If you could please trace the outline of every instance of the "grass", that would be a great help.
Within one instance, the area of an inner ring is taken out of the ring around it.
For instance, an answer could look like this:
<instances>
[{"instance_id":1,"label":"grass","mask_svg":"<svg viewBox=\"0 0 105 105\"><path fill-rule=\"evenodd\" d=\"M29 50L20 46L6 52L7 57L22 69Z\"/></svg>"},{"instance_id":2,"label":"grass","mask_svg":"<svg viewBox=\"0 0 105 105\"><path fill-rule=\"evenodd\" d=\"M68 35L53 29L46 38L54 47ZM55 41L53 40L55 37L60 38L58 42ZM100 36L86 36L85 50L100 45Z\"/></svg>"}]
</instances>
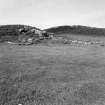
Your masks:
<instances>
[{"instance_id":1,"label":"grass","mask_svg":"<svg viewBox=\"0 0 105 105\"><path fill-rule=\"evenodd\" d=\"M103 42L101 41L105 42L105 36L101 36L95 35L97 36L93 36L87 35L86 37L84 33L84 35L78 34L68 34L70 33L65 34L61 33L63 34L55 34L56 37L61 37L72 40L76 40L87 41L99 41Z\"/></svg>"},{"instance_id":2,"label":"grass","mask_svg":"<svg viewBox=\"0 0 105 105\"><path fill-rule=\"evenodd\" d=\"M19 104L26 105L104 105L105 103L105 63L104 65L105 59L105 49L104 47L96 46L76 47L65 45L50 44L49 46L40 44L38 45L26 46L22 46L5 44L1 44L0 47L0 105L15 105Z\"/></svg>"}]
</instances>

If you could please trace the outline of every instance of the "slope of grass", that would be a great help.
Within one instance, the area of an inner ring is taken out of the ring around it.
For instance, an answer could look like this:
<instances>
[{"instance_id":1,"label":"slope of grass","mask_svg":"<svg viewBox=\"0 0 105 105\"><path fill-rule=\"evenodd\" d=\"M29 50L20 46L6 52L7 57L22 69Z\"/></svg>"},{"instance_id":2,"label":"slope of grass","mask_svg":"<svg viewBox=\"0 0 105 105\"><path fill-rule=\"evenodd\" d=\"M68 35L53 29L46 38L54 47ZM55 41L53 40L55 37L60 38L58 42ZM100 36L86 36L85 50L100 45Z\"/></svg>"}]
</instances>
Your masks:
<instances>
[{"instance_id":1,"label":"slope of grass","mask_svg":"<svg viewBox=\"0 0 105 105\"><path fill-rule=\"evenodd\" d=\"M24 25L1 25L0 28L0 42L9 41L17 41L18 39L19 34L20 36L19 29L26 28L27 28L27 32L28 31L34 28L35 29L41 30L35 27ZM30 34L31 34L31 33L30 32Z\"/></svg>"},{"instance_id":2,"label":"slope of grass","mask_svg":"<svg viewBox=\"0 0 105 105\"><path fill-rule=\"evenodd\" d=\"M104 105L105 103L105 63L104 65L105 59L105 48L102 48L98 46L79 47L67 46L51 45L47 46L43 45L23 46L11 45L7 44L4 44L0 45L0 104L3 105L15 105L19 104L26 105L76 105Z\"/></svg>"},{"instance_id":3,"label":"slope of grass","mask_svg":"<svg viewBox=\"0 0 105 105\"><path fill-rule=\"evenodd\" d=\"M80 34L84 36L90 36L88 35L93 36L105 36L105 28L100 28L92 27L77 25L69 26L65 25L65 26L51 27L53 28L44 29L48 32L51 32L57 34L72 34L79 35L77 34L81 35Z\"/></svg>"}]
</instances>

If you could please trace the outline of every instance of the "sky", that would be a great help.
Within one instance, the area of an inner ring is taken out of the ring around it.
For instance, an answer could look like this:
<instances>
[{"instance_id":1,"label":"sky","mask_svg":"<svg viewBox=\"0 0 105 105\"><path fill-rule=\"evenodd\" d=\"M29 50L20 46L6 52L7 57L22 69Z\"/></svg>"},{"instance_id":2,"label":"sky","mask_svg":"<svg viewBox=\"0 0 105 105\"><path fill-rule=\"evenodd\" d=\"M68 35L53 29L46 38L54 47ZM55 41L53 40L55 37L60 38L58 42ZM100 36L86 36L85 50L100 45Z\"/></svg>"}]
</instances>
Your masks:
<instances>
[{"instance_id":1,"label":"sky","mask_svg":"<svg viewBox=\"0 0 105 105\"><path fill-rule=\"evenodd\" d=\"M51 27L65 25L80 25L96 27L100 27L105 28L105 0L0 0L0 25L11 24L20 24L31 25L39 28L44 29Z\"/></svg>"}]
</instances>

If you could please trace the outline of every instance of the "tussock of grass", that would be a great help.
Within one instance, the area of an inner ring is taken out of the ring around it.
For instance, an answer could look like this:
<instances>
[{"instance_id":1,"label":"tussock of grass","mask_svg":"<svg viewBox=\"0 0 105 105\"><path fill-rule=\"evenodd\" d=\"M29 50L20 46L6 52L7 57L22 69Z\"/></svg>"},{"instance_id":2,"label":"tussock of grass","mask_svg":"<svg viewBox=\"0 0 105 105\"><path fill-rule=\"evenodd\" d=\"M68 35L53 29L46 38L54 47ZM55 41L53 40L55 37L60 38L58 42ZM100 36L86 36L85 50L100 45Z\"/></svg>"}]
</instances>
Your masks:
<instances>
[{"instance_id":1,"label":"tussock of grass","mask_svg":"<svg viewBox=\"0 0 105 105\"><path fill-rule=\"evenodd\" d=\"M101 103L104 102L105 98L105 86L101 87L100 86L98 83L94 82L88 82L86 84L84 80L84 83L77 83L71 82L65 83L64 81L60 83L59 81L57 82L52 81L50 77L50 80L45 78L42 81L42 79L35 82L30 81L26 81L29 79L23 79L23 81L19 81L16 83L17 82L9 79L9 78L0 84L0 104L7 105L11 105L9 104L15 105L21 103L19 104L26 105L35 105L33 104L40 105L50 105L48 104L55 105L69 105L67 104L74 105L92 105L98 102L98 103L101 102ZM31 78L31 75L30 76Z\"/></svg>"},{"instance_id":2,"label":"tussock of grass","mask_svg":"<svg viewBox=\"0 0 105 105\"><path fill-rule=\"evenodd\" d=\"M0 105L16 105L20 104L25 105L104 105L105 101L105 82L103 77L105 72L104 73L105 68L104 63L104 58L102 58L102 53L104 56L104 50L100 49L96 52L96 48L95 51L91 48L86 49L88 48L79 49L73 48L66 46L65 47L59 46L50 47L46 46L33 46L29 47L19 46L14 46L10 49L11 46L5 45L0 47ZM100 54L99 50L102 50L101 54ZM95 56L94 58L94 54L95 52ZM61 53L64 52L66 53Z\"/></svg>"}]
</instances>

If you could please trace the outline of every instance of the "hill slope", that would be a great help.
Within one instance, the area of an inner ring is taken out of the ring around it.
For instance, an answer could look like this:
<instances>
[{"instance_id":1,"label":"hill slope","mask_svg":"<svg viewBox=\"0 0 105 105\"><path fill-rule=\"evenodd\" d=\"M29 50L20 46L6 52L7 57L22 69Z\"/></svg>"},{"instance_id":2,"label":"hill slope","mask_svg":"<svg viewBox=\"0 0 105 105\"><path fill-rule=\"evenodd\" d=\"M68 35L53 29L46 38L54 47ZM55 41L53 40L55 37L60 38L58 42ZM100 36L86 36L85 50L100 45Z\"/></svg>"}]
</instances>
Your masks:
<instances>
[{"instance_id":1,"label":"hill slope","mask_svg":"<svg viewBox=\"0 0 105 105\"><path fill-rule=\"evenodd\" d=\"M35 27L24 25L1 25L0 28L0 42L6 41L10 40L8 41L16 41L17 40L20 33L19 34L19 29L21 29L26 28L27 30L28 31L32 29L34 29L41 30Z\"/></svg>"},{"instance_id":2,"label":"hill slope","mask_svg":"<svg viewBox=\"0 0 105 105\"><path fill-rule=\"evenodd\" d=\"M101 36L105 36L105 28L98 28L85 26L76 25L78 26L75 25L73 26L62 26L54 27L46 29L44 29L48 32L51 32L57 34L66 34L64 33L68 34L66 33L77 34L85 35L98 36L96 35Z\"/></svg>"}]
</instances>

